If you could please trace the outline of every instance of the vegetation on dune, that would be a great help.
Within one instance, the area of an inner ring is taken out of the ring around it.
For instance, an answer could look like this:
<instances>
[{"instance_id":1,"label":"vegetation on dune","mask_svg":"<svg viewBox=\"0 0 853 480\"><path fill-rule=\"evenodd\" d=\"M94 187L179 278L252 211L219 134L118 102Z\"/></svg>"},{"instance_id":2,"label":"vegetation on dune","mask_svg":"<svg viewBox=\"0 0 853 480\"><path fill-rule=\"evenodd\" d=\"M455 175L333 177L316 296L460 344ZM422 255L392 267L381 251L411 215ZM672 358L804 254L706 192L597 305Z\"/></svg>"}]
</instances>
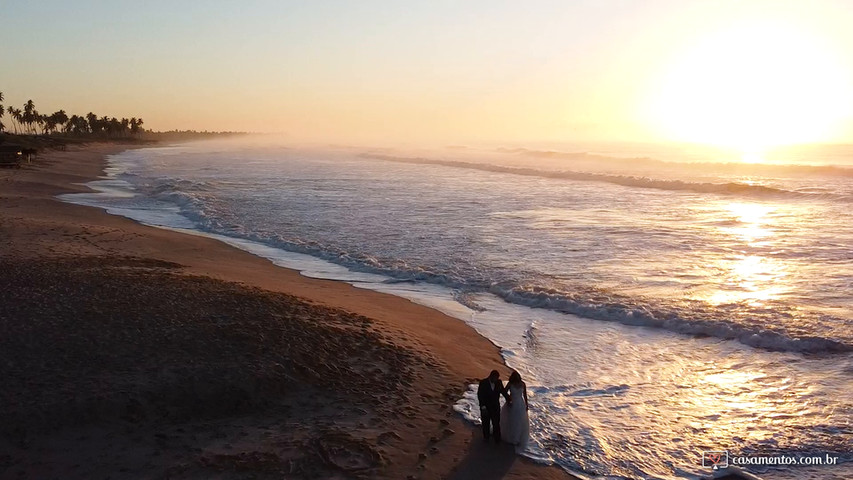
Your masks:
<instances>
[{"instance_id":1,"label":"vegetation on dune","mask_svg":"<svg viewBox=\"0 0 853 480\"><path fill-rule=\"evenodd\" d=\"M51 135L60 134L80 136L115 138L129 138L142 133L144 121L140 118L120 118L104 116L100 117L90 111L86 116L74 115L68 116L65 110L60 110L50 114L41 114L36 108L33 100L28 100L20 109L12 106L5 107L0 103L0 118L5 112L9 114L12 131L8 130L5 124L0 121L0 132L4 131L18 135ZM0 92L0 102L4 99Z\"/></svg>"},{"instance_id":2,"label":"vegetation on dune","mask_svg":"<svg viewBox=\"0 0 853 480\"><path fill-rule=\"evenodd\" d=\"M240 132L216 132L188 130L174 130L166 132L156 132L143 129L144 121L141 117L121 118L106 116L100 116L92 112L82 115L73 114L69 116L65 110L59 110L51 114L42 114L37 110L33 100L29 100L19 108L0 104L0 143L4 140L4 136L15 135L15 143L34 148L61 146L67 143L84 142L91 140L107 140L174 141L209 138L214 136L243 134ZM9 125L3 124L3 117L8 113ZM3 92L0 92L0 102L4 101Z\"/></svg>"}]
</instances>

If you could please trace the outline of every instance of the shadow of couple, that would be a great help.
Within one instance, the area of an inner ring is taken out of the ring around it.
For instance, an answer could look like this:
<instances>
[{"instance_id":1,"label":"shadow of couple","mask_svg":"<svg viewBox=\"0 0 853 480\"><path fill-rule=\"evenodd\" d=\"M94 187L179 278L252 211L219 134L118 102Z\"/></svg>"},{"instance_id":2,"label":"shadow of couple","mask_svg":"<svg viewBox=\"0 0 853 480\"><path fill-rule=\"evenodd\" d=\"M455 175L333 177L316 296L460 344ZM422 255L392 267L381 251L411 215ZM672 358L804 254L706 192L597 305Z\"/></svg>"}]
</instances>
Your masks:
<instances>
[{"instance_id":1,"label":"shadow of couple","mask_svg":"<svg viewBox=\"0 0 853 480\"><path fill-rule=\"evenodd\" d=\"M484 442L479 428L470 430L471 436L468 451L448 480L455 480L480 479L484 480L501 479L510 471L517 458L514 446L505 442L498 444L491 442Z\"/></svg>"}]
</instances>

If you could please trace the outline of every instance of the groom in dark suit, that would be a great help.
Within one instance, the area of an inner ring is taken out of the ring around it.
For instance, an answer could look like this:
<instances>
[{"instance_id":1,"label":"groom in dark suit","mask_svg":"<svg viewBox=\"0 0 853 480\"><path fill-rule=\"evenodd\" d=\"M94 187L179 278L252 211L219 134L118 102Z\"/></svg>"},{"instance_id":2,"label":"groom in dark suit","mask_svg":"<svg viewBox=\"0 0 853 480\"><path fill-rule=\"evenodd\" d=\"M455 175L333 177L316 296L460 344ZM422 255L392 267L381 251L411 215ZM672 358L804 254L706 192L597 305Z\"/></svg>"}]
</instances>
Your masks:
<instances>
[{"instance_id":1,"label":"groom in dark suit","mask_svg":"<svg viewBox=\"0 0 853 480\"><path fill-rule=\"evenodd\" d=\"M497 370L493 370L490 374L488 378L482 380L479 384L477 395L480 407L484 439L487 442L491 431L495 439L496 443L500 443L501 439L500 420L500 396L502 393L509 403L509 398L500 379L500 375Z\"/></svg>"}]
</instances>

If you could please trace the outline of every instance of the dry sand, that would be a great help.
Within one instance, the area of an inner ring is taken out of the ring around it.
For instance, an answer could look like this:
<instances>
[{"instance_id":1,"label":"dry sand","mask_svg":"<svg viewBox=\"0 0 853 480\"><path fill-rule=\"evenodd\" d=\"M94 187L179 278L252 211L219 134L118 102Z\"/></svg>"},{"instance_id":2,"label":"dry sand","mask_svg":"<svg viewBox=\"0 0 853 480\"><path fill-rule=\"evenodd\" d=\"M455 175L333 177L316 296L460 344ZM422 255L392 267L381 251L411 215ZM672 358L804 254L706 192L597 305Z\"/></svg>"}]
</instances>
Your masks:
<instances>
[{"instance_id":1,"label":"dry sand","mask_svg":"<svg viewBox=\"0 0 853 480\"><path fill-rule=\"evenodd\" d=\"M359 289L341 282L310 279L214 240L153 228L91 208L61 203L55 194L89 190L81 184L102 174L105 156L130 147L111 144L96 144L47 153L20 170L0 170L0 440L0 478L224 478L551 479L572 478L557 468L539 466L514 455L510 447L483 444L478 432L453 412L451 406L469 384L495 368L509 376L496 347L461 321L401 298Z\"/></svg>"}]
</instances>

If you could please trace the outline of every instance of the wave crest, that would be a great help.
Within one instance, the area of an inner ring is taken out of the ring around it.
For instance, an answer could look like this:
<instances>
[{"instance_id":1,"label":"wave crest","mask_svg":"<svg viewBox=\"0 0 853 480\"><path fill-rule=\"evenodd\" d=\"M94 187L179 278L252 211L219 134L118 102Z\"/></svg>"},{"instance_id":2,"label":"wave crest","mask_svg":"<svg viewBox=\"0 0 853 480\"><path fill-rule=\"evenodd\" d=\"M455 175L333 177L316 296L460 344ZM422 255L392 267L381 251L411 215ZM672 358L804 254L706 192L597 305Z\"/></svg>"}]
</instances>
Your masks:
<instances>
[{"instance_id":1,"label":"wave crest","mask_svg":"<svg viewBox=\"0 0 853 480\"><path fill-rule=\"evenodd\" d=\"M776 196L795 197L836 196L828 193L814 193L807 191L795 191L762 185L734 182L719 183L705 182L692 182L680 180L668 180L629 175L622 175L573 171L552 171L521 167L516 167L461 161L432 159L420 157L402 157L389 155L365 153L360 157L401 163L435 165L499 173L546 178L607 183L629 187L676 191L686 191L700 193L768 197Z\"/></svg>"},{"instance_id":2,"label":"wave crest","mask_svg":"<svg viewBox=\"0 0 853 480\"><path fill-rule=\"evenodd\" d=\"M695 336L704 336L736 341L753 347L774 351L788 351L806 353L844 353L853 351L853 345L838 340L815 336L795 336L784 332L741 325L721 319L700 318L688 319L676 312L654 311L650 309L615 303L595 303L574 299L563 292L517 287L513 288L493 287L489 291L509 302L534 308L544 308L596 320L611 321L627 325L659 328L683 334Z\"/></svg>"}]
</instances>

